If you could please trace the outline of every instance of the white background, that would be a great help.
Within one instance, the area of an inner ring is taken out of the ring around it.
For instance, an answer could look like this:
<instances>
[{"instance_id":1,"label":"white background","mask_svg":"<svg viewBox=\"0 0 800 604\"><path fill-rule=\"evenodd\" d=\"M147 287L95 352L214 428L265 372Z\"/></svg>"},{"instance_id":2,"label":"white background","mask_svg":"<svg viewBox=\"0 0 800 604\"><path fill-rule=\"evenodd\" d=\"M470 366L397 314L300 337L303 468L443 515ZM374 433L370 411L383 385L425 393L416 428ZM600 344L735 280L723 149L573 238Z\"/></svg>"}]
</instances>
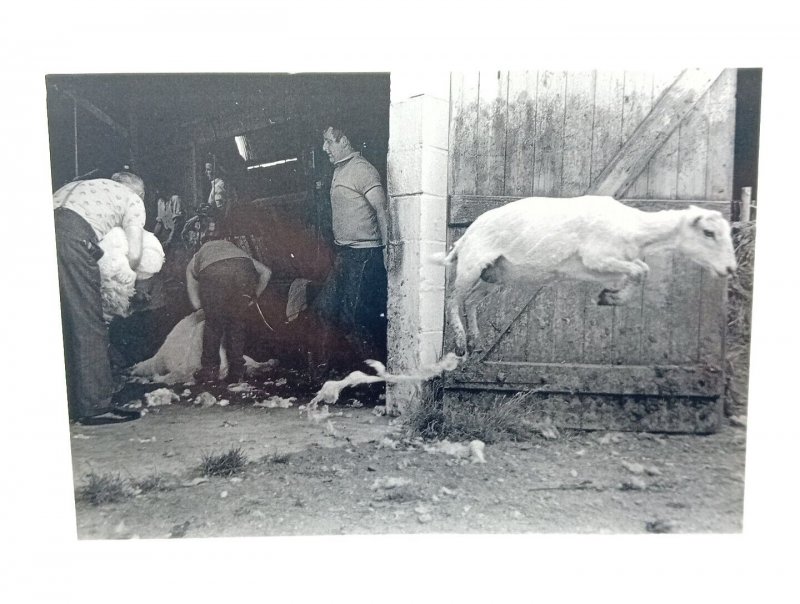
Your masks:
<instances>
[{"instance_id":1,"label":"white background","mask_svg":"<svg viewBox=\"0 0 800 604\"><path fill-rule=\"evenodd\" d=\"M3 233L0 243L3 388L0 392L0 501L4 502L0 551L4 556L0 595L5 601L156 602L166 601L389 602L648 601L787 601L799 593L792 580L797 570L798 395L797 305L799 267L797 125L798 31L796 18L765 3L634 2L552 3L555 7L506 2L289 2L92 2L15 2L6 6L0 46L0 75ZM312 537L101 542L78 542L76 538L52 218L44 75L48 73L342 71L576 68L655 69L661 66L763 67L758 238L744 529L743 535L553 536L473 536Z\"/></svg>"}]
</instances>

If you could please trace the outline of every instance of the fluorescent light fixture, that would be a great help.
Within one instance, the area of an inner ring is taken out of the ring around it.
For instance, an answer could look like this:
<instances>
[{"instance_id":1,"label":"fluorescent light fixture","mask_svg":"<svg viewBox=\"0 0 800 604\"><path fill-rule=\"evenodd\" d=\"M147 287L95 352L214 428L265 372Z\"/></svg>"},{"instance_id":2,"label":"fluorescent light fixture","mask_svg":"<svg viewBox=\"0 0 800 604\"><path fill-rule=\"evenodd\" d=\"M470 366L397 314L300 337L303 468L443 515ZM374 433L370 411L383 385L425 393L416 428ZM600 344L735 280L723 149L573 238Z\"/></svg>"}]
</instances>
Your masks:
<instances>
[{"instance_id":1,"label":"fluorescent light fixture","mask_svg":"<svg viewBox=\"0 0 800 604\"><path fill-rule=\"evenodd\" d=\"M250 148L250 146L247 141L245 135L235 136L235 142L239 153L242 158L246 161L250 160L252 155Z\"/></svg>"},{"instance_id":2,"label":"fluorescent light fixture","mask_svg":"<svg viewBox=\"0 0 800 604\"><path fill-rule=\"evenodd\" d=\"M274 166L288 163L298 161L297 157L287 159L270 162L260 164L246 167L249 170L270 167Z\"/></svg>"}]
</instances>

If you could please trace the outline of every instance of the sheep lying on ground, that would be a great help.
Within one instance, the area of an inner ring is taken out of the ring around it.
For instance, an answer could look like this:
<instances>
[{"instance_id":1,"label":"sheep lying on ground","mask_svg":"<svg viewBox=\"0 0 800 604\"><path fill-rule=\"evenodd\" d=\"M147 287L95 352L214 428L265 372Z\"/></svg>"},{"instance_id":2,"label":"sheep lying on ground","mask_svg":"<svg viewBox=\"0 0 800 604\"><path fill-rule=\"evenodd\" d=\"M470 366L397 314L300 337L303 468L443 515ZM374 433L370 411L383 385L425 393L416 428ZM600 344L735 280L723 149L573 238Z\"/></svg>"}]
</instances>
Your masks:
<instances>
[{"instance_id":1,"label":"sheep lying on ground","mask_svg":"<svg viewBox=\"0 0 800 604\"><path fill-rule=\"evenodd\" d=\"M134 295L136 279L148 279L161 270L164 262L163 248L157 238L150 232L144 231L142 243L142 257L136 271L131 270L127 256L128 241L123 228L115 227L98 243L105 253L98 262L101 278L101 292L104 317L108 322L115 316L126 317L129 313L130 298Z\"/></svg>"},{"instance_id":2,"label":"sheep lying on ground","mask_svg":"<svg viewBox=\"0 0 800 604\"><path fill-rule=\"evenodd\" d=\"M181 383L191 381L195 372L201 367L202 344L205 319L203 311L198 310L184 318L174 327L154 356L133 366L130 373L134 376L141 377L168 384ZM258 362L244 355L246 375L253 375L272 368L278 363L275 361ZM224 379L229 371L225 349L220 347L220 379Z\"/></svg>"},{"instance_id":3,"label":"sheep lying on ground","mask_svg":"<svg viewBox=\"0 0 800 604\"><path fill-rule=\"evenodd\" d=\"M204 321L204 312L196 311L181 320L170 332L162 345L153 357L134 365L131 370L132 375L141 377L154 378L163 383L172 384L191 380L195 371L201 367L200 359L202 352L202 340ZM222 361L227 370L227 360L223 351Z\"/></svg>"},{"instance_id":4,"label":"sheep lying on ground","mask_svg":"<svg viewBox=\"0 0 800 604\"><path fill-rule=\"evenodd\" d=\"M641 256L663 249L677 249L690 259L724 277L735 273L736 263L728 223L719 212L691 206L687 209L646 212L625 205L609 197L585 196L567 199L541 198L535 197L522 199L484 213L473 222L446 257L437 259L454 268L456 273L448 303L448 313L455 333L457 354L462 355L474 349L480 338L476 317L476 305L494 286L506 283L523 282L541 285L561 277L604 284L597 301L602 305L620 305L625 303L649 270ZM462 306L466 313L469 342L460 315Z\"/></svg>"}]
</instances>

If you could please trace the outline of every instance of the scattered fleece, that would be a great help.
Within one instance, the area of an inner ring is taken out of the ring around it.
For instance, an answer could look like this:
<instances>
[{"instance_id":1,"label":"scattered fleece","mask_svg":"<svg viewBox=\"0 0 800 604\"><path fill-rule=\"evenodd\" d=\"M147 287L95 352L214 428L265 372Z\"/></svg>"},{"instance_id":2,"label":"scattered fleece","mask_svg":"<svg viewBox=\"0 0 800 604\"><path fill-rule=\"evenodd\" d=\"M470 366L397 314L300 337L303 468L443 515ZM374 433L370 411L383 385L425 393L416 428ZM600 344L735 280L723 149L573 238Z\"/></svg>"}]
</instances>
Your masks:
<instances>
[{"instance_id":1,"label":"scattered fleece","mask_svg":"<svg viewBox=\"0 0 800 604\"><path fill-rule=\"evenodd\" d=\"M148 231L144 231L142 244L143 248L140 264L136 271L131 270L127 257L128 241L123 228L115 227L98 243L105 253L98 262L101 278L101 293L104 317L107 322L115 316L126 317L129 313L130 300L134 293L136 279L148 279L161 270L164 262L164 254L162 246L156 237Z\"/></svg>"}]
</instances>

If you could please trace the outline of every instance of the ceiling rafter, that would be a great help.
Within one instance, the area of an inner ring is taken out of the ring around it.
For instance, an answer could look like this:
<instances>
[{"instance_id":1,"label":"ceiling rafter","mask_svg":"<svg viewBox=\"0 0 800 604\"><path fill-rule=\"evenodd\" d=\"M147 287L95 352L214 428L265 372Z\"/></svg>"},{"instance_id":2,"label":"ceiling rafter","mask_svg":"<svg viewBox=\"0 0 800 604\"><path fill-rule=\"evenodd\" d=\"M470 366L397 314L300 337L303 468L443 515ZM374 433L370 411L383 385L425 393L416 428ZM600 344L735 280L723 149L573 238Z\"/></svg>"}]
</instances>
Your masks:
<instances>
[{"instance_id":1,"label":"ceiling rafter","mask_svg":"<svg viewBox=\"0 0 800 604\"><path fill-rule=\"evenodd\" d=\"M108 126L118 134L126 139L129 139L129 131L118 123L105 112L90 101L62 85L53 85L54 90L70 98L78 105L87 111L97 119Z\"/></svg>"}]
</instances>

